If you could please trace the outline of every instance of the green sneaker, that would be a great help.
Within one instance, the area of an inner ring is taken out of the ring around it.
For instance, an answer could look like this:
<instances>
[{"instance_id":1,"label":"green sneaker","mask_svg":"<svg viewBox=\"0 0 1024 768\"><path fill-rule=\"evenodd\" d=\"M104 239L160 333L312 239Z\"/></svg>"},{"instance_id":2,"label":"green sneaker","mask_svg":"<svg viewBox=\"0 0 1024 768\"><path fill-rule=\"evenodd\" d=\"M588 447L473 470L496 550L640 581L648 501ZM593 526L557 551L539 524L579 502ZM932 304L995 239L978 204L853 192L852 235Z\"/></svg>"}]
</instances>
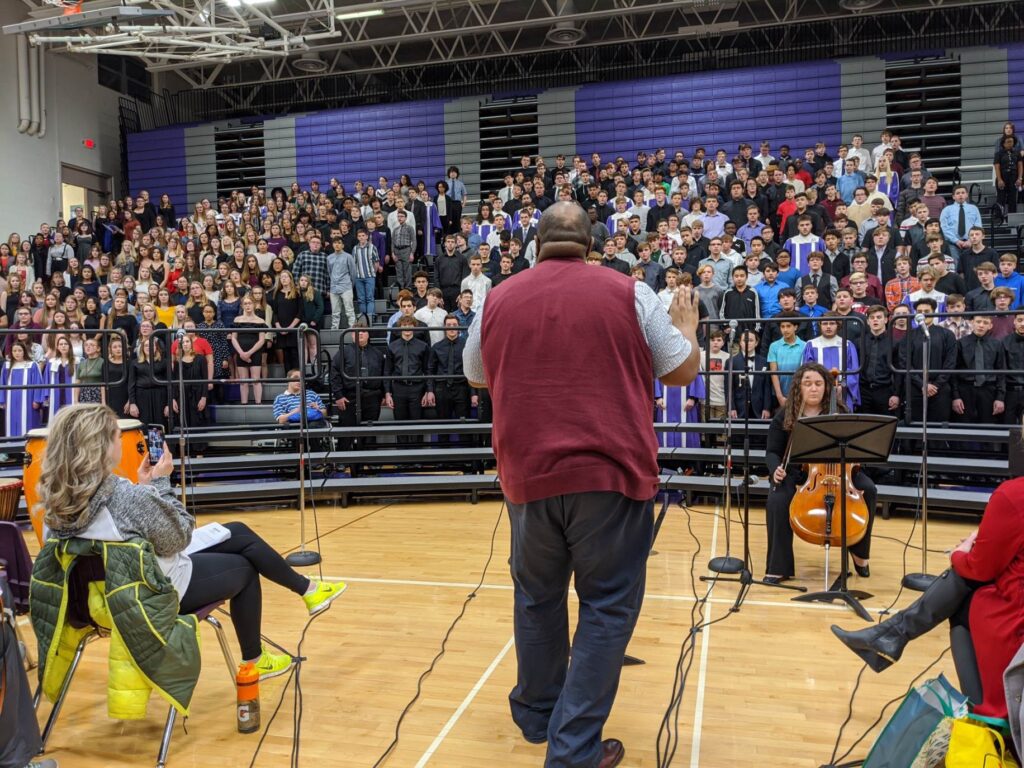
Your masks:
<instances>
[{"instance_id":1,"label":"green sneaker","mask_svg":"<svg viewBox=\"0 0 1024 768\"><path fill-rule=\"evenodd\" d=\"M316 614L326 609L334 599L338 597L346 590L347 586L344 582L319 582L313 581L315 589L302 597L308 609L311 616Z\"/></svg>"},{"instance_id":2,"label":"green sneaker","mask_svg":"<svg viewBox=\"0 0 1024 768\"><path fill-rule=\"evenodd\" d=\"M294 662L292 657L287 654L272 654L264 646L261 657L254 663L261 681L285 674L290 669Z\"/></svg>"}]
</instances>

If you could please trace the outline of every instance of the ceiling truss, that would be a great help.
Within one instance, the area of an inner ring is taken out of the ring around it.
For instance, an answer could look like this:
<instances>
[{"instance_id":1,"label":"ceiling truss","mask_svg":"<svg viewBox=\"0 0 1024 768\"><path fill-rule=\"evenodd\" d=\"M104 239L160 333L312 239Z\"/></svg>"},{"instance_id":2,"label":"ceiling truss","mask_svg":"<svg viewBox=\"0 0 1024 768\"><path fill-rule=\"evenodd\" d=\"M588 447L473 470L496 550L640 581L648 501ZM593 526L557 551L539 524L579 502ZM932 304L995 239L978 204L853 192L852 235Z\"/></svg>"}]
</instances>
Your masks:
<instances>
[{"instance_id":1,"label":"ceiling truss","mask_svg":"<svg viewBox=\"0 0 1024 768\"><path fill-rule=\"evenodd\" d=\"M322 70L317 76L359 76L366 88L379 87L381 75L402 72L410 87L424 87L426 76L442 64L451 69L499 68L528 70L537 57L593 58L614 50L662 41L677 42L690 53L711 49L741 35L768 36L771 43L785 42L798 29L821 22L902 26L918 13L969 9L980 27L991 27L992 9L1020 6L1019 1L994 5L983 0L881 0L863 12L846 11L838 0L379 0L355 4L341 0L279 0L255 6L242 1L235 8L225 0L90 0L85 9L124 4L165 11L171 15L159 23L113 24L101 28L53 29L31 35L32 43L75 53L100 53L141 58L152 72L174 71L193 88L251 85L258 87L293 80L295 89L316 88L304 82L312 65ZM31 19L59 13L40 0L23 0ZM382 14L367 18L337 19L338 12L377 10ZM571 45L557 42L556 30L569 30L578 41Z\"/></svg>"}]
</instances>

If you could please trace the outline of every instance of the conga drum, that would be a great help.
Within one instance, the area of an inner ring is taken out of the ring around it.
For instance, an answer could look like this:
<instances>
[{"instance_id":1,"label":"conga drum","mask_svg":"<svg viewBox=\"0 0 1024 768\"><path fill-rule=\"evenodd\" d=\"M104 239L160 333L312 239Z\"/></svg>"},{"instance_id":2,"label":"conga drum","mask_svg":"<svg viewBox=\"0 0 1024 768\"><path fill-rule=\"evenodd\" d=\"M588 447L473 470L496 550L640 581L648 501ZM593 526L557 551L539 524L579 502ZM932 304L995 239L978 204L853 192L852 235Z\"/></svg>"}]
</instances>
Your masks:
<instances>
[{"instance_id":1,"label":"conga drum","mask_svg":"<svg viewBox=\"0 0 1024 768\"><path fill-rule=\"evenodd\" d=\"M0 478L0 521L14 521L17 513L22 487L22 481L12 478Z\"/></svg>"},{"instance_id":2,"label":"conga drum","mask_svg":"<svg viewBox=\"0 0 1024 768\"><path fill-rule=\"evenodd\" d=\"M25 499L31 522L41 546L43 542L43 512L33 509L38 501L38 486L42 469L49 429L45 428L30 430L26 436L26 452L23 476ZM115 475L137 482L139 466L146 453L146 445L141 422L131 419L119 419L118 424L121 434L122 453L120 463L112 470Z\"/></svg>"}]
</instances>

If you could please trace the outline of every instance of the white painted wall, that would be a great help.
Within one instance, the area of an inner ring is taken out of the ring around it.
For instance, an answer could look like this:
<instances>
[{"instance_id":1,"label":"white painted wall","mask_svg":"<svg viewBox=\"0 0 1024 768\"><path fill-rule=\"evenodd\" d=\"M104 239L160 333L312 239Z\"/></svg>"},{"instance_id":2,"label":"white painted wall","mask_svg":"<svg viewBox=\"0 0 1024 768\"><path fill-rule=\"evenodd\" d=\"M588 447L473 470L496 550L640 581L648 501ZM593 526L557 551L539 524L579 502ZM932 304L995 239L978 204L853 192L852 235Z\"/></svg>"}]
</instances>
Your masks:
<instances>
[{"instance_id":1,"label":"white painted wall","mask_svg":"<svg viewBox=\"0 0 1024 768\"><path fill-rule=\"evenodd\" d=\"M5 240L12 231L24 236L37 232L41 222L56 222L61 200L61 163L112 177L115 193L120 177L120 155L118 121L118 93L98 85L95 57L47 52L46 57L46 135L41 139L17 132L17 73L16 46L13 36L0 40L0 102L8 106L0 114L0 239ZM25 5L0 1L0 25L24 20ZM88 150L81 143L86 137L96 141L96 149Z\"/></svg>"}]
</instances>

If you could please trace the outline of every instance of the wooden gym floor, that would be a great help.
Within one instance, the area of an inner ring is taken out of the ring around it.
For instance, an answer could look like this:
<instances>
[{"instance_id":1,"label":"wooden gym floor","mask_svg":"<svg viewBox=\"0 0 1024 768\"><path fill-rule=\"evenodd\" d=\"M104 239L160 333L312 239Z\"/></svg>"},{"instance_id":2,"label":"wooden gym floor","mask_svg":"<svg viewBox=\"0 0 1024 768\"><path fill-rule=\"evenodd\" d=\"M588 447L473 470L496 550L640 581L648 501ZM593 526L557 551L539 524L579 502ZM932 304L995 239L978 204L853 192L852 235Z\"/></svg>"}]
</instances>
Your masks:
<instances>
[{"instance_id":1,"label":"wooden gym floor","mask_svg":"<svg viewBox=\"0 0 1024 768\"><path fill-rule=\"evenodd\" d=\"M318 505L324 576L345 579L350 588L309 630L304 648L301 765L371 768L391 740L397 719L483 567L501 502L440 501L429 503L368 503L345 508ZM827 762L861 663L830 634L829 624L858 628L864 624L845 608L792 603L790 592L755 586L740 611L700 633L679 716L679 742L673 766L787 768L818 766ZM464 768L541 766L545 747L527 744L509 718L506 697L515 679L511 588L507 565L509 528L503 515L485 585L452 635L447 650L403 724L400 743L384 765L394 768ZM624 668L616 703L604 734L625 741L625 768L656 766L655 738L669 699L680 644L688 631L694 599L690 563L695 547L684 508L672 505L651 559L644 608L629 651L647 664ZM167 708L154 696L146 721L122 723L106 719L106 642L90 645L47 751L65 768L153 765ZM211 627L202 626L203 669L185 734L179 722L171 746L169 766L249 766L259 736L236 733L233 690ZM840 753L876 718L883 703L897 696L947 647L947 633L940 629L910 645L901 662L882 675L865 671ZM909 518L876 521L870 580L852 579L852 584L875 594L865 603L873 615L893 601L899 587ZM293 650L306 617L300 600L268 583L264 588L264 632ZM244 520L282 552L298 544L299 530L296 510L203 514L199 522ZM692 509L688 518L701 545L694 576L705 573L708 558L725 550L725 524L712 506ZM292 742L292 699L290 691L255 765L287 766ZM931 521L929 570L940 572L948 561L942 553L970 532L969 524ZM823 549L795 542L800 583L816 590L822 585ZM718 584L706 605L705 621L727 616L737 589L733 584ZM285 677L261 685L264 725L279 698ZM763 569L764 527L751 527L755 572ZM956 682L949 653L928 675L941 671ZM910 571L920 569L920 551L909 549L905 560ZM733 525L733 552L740 550L741 530ZM915 595L904 592L897 605L906 605ZM863 757L871 738L852 757ZM224 621L236 654L233 631ZM751 517L764 522L759 508Z\"/></svg>"}]
</instances>

